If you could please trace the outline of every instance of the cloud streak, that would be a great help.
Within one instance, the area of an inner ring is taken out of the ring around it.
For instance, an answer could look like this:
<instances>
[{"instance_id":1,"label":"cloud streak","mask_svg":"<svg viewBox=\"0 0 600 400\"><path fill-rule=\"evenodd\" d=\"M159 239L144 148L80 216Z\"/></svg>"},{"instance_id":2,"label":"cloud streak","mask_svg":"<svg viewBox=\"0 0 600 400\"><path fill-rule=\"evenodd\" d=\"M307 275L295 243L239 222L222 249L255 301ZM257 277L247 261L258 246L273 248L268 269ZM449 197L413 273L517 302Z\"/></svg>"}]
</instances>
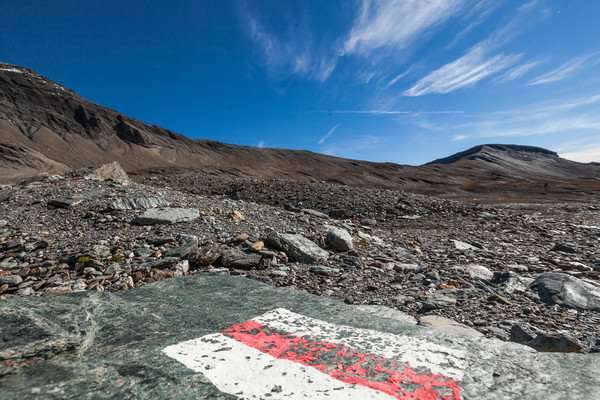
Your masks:
<instances>
[{"instance_id":1,"label":"cloud streak","mask_svg":"<svg viewBox=\"0 0 600 400\"><path fill-rule=\"evenodd\" d=\"M578 57L568 61L559 67L530 81L527 85L536 85L555 82L568 78L583 70L600 63L600 52L593 52L593 53Z\"/></svg>"},{"instance_id":2,"label":"cloud streak","mask_svg":"<svg viewBox=\"0 0 600 400\"><path fill-rule=\"evenodd\" d=\"M340 123L338 123L323 137L318 141L318 144L323 144L327 138L333 134L336 129L340 126Z\"/></svg>"},{"instance_id":3,"label":"cloud streak","mask_svg":"<svg viewBox=\"0 0 600 400\"><path fill-rule=\"evenodd\" d=\"M504 83L520 78L544 62L544 61L539 60L537 61L533 61L511 69L504 74L495 79L494 81L500 83Z\"/></svg>"},{"instance_id":4,"label":"cloud streak","mask_svg":"<svg viewBox=\"0 0 600 400\"><path fill-rule=\"evenodd\" d=\"M343 54L353 54L368 55L375 50L383 47L404 48L422 34L454 16L466 2L465 0L405 0L401 1L391 0L362 0L360 9L350 33L343 46Z\"/></svg>"},{"instance_id":5,"label":"cloud streak","mask_svg":"<svg viewBox=\"0 0 600 400\"><path fill-rule=\"evenodd\" d=\"M337 65L337 56L315 50L314 40L310 31L294 32L295 34L288 38L284 38L268 31L259 19L246 10L243 14L249 36L258 50L262 64L273 78L280 79L296 75L322 82L327 80Z\"/></svg>"},{"instance_id":6,"label":"cloud streak","mask_svg":"<svg viewBox=\"0 0 600 400\"><path fill-rule=\"evenodd\" d=\"M473 48L464 56L435 70L420 80L412 87L404 92L403 95L412 97L430 94L442 94L451 92L464 87L472 86L481 80L507 68L514 64L520 57L520 55L509 55L499 54L490 58L486 57L484 46L480 44Z\"/></svg>"},{"instance_id":7,"label":"cloud streak","mask_svg":"<svg viewBox=\"0 0 600 400\"><path fill-rule=\"evenodd\" d=\"M465 111L448 111L444 110L440 111L416 111L394 110L337 110L330 112L333 114L363 114L379 116L382 115L408 115L431 114L463 114Z\"/></svg>"}]
</instances>

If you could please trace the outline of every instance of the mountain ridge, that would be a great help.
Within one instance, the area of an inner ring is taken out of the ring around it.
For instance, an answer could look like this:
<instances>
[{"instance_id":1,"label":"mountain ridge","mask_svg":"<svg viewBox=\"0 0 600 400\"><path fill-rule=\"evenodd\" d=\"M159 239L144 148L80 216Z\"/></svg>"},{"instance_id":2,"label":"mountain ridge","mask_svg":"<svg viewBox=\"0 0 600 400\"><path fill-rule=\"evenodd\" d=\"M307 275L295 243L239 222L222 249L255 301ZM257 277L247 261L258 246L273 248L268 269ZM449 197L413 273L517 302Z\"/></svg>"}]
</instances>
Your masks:
<instances>
[{"instance_id":1,"label":"mountain ridge","mask_svg":"<svg viewBox=\"0 0 600 400\"><path fill-rule=\"evenodd\" d=\"M600 180L600 171L592 165L582 164L560 158L554 151L528 146L491 144L476 146L468 150L418 166L371 162L334 157L303 150L269 149L235 145L203 139L192 139L156 125L150 125L106 107L88 101L75 92L40 75L30 69L0 62L0 183L11 183L40 172L60 173L73 169L116 161L129 173L140 175L188 172L258 179L320 180L361 187L374 187L434 194L441 193L487 192L503 186L518 186L525 181L529 186L534 182L568 182L568 187L581 186L579 180Z\"/></svg>"}]
</instances>

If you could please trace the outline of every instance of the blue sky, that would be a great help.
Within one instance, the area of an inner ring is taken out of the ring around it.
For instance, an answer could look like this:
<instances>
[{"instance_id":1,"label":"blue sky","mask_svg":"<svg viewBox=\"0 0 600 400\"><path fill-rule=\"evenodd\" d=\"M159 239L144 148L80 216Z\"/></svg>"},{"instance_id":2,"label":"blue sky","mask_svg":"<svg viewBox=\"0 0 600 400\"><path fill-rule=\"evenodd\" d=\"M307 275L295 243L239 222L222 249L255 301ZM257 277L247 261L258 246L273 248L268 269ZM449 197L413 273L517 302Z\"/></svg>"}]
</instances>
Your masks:
<instances>
[{"instance_id":1,"label":"blue sky","mask_svg":"<svg viewBox=\"0 0 600 400\"><path fill-rule=\"evenodd\" d=\"M282 0L156 1L0 1L0 61L28 67L94 101L151 124L157 124L190 137L209 139L248 146L302 149L348 158L418 165L484 143L513 143L545 147L576 161L600 161L600 0L398 0L286 1Z\"/></svg>"}]
</instances>

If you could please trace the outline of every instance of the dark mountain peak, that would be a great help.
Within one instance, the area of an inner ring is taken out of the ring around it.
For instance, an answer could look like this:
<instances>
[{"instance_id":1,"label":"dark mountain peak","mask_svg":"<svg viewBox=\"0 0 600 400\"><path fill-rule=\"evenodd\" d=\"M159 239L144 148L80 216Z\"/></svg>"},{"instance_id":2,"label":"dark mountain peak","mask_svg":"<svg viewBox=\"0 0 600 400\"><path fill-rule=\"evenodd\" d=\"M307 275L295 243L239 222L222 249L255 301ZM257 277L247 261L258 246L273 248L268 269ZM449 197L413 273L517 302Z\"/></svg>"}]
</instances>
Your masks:
<instances>
[{"instance_id":1,"label":"dark mountain peak","mask_svg":"<svg viewBox=\"0 0 600 400\"><path fill-rule=\"evenodd\" d=\"M507 156L513 158L524 158L531 159L533 155L548 155L558 157L557 153L540 147L508 144L483 144L471 148L465 151L457 153L448 157L437 159L425 165L436 164L451 164L460 161L473 160L478 160L490 162L495 162L497 157L503 158Z\"/></svg>"}]
</instances>

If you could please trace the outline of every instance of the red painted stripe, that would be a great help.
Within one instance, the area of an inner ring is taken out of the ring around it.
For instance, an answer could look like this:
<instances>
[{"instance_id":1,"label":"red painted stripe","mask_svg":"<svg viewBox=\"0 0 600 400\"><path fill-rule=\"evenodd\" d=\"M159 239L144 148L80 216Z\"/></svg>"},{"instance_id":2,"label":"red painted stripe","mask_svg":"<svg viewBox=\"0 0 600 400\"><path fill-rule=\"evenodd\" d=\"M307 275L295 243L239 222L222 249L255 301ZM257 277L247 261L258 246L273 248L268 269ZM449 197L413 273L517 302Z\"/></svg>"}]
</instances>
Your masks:
<instances>
[{"instance_id":1,"label":"red painted stripe","mask_svg":"<svg viewBox=\"0 0 600 400\"><path fill-rule=\"evenodd\" d=\"M347 346L334 343L316 342L297 336L273 332L266 326L252 320L233 326L220 333L230 337L244 344L276 358L289 360L314 368L340 381L351 384L357 384L386 393L399 399L414 400L459 400L461 388L458 381L436 374L418 373L410 367L386 360L382 357L369 353L361 353Z\"/></svg>"}]
</instances>

